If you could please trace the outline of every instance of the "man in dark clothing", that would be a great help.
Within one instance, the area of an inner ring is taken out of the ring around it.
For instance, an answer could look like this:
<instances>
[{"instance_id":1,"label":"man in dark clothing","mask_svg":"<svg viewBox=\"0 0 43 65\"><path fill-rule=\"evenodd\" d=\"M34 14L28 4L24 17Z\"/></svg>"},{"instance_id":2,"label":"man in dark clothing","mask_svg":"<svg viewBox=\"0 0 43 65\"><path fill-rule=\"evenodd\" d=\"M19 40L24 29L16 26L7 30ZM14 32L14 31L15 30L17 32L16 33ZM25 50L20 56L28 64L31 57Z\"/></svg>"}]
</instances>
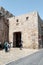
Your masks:
<instances>
[{"instance_id":1,"label":"man in dark clothing","mask_svg":"<svg viewBox=\"0 0 43 65\"><path fill-rule=\"evenodd\" d=\"M19 45L20 49L21 51L22 49L22 40Z\"/></svg>"},{"instance_id":2,"label":"man in dark clothing","mask_svg":"<svg viewBox=\"0 0 43 65\"><path fill-rule=\"evenodd\" d=\"M4 45L5 52L8 52L8 42L5 42Z\"/></svg>"}]
</instances>

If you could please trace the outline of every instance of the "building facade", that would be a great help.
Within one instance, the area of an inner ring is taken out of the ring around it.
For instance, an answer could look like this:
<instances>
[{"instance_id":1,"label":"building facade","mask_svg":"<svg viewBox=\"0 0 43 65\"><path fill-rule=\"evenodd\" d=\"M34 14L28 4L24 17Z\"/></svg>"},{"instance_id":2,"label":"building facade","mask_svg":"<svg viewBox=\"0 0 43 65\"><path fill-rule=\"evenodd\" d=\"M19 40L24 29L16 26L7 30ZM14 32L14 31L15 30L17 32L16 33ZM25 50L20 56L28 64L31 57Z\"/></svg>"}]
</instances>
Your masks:
<instances>
[{"instance_id":1,"label":"building facade","mask_svg":"<svg viewBox=\"0 0 43 65\"><path fill-rule=\"evenodd\" d=\"M11 45L14 47L20 47L20 44L22 44L23 48L35 48L33 49L43 48L43 21L40 17L38 13L39 12L32 12L28 14L26 14L19 16L15 16L10 13L7 11L2 7L0 7L0 42L4 43L5 41L12 42Z\"/></svg>"},{"instance_id":2,"label":"building facade","mask_svg":"<svg viewBox=\"0 0 43 65\"><path fill-rule=\"evenodd\" d=\"M2 7L0 7L0 14L2 14L5 18L9 18L14 16L14 15L10 13L10 12L6 10Z\"/></svg>"},{"instance_id":3,"label":"building facade","mask_svg":"<svg viewBox=\"0 0 43 65\"><path fill-rule=\"evenodd\" d=\"M9 22L8 18L13 17L14 17L13 14L12 14L8 11L6 10L2 7L0 7L0 41L2 44L6 41L10 42L9 41Z\"/></svg>"},{"instance_id":4,"label":"building facade","mask_svg":"<svg viewBox=\"0 0 43 65\"><path fill-rule=\"evenodd\" d=\"M3 18L5 17L0 17L0 41L2 44L2 46L5 41L9 41L9 28L8 19Z\"/></svg>"},{"instance_id":5,"label":"building facade","mask_svg":"<svg viewBox=\"0 0 43 65\"><path fill-rule=\"evenodd\" d=\"M25 14L20 16L9 18L9 42L12 42L13 47L19 47L19 43L20 45L22 42L22 46L25 48L42 48L43 46L43 22L39 16L40 15L36 12L31 12L33 13Z\"/></svg>"}]
</instances>

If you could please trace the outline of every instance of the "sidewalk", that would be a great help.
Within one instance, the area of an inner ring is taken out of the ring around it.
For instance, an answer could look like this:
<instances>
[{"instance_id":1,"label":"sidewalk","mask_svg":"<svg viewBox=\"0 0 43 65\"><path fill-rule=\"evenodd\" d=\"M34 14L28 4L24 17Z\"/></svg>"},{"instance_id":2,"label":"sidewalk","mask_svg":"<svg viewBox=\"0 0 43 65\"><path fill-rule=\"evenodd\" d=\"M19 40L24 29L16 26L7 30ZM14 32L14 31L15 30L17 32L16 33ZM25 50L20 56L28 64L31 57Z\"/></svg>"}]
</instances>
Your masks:
<instances>
[{"instance_id":1,"label":"sidewalk","mask_svg":"<svg viewBox=\"0 0 43 65\"><path fill-rule=\"evenodd\" d=\"M18 48L12 48L9 50L11 51L6 53L5 50L1 50L0 53L0 65L4 65L12 61L13 61L17 60L26 56L34 53L38 51L39 50L33 49L25 49L25 48L21 50Z\"/></svg>"}]
</instances>

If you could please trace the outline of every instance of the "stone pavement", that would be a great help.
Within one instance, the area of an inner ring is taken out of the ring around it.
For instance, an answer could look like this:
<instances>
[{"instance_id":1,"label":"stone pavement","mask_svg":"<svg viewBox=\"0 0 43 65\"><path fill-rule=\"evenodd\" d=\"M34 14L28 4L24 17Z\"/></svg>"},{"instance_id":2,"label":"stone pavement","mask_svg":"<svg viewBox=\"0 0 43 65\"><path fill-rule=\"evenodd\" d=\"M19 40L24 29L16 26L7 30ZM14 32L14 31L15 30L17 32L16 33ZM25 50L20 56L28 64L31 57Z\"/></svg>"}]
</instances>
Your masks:
<instances>
[{"instance_id":1,"label":"stone pavement","mask_svg":"<svg viewBox=\"0 0 43 65\"><path fill-rule=\"evenodd\" d=\"M41 49L41 50L33 54L27 56L16 61L11 62L8 64L5 65L43 65L43 49Z\"/></svg>"},{"instance_id":2,"label":"stone pavement","mask_svg":"<svg viewBox=\"0 0 43 65\"><path fill-rule=\"evenodd\" d=\"M25 49L25 48L21 50L18 48L12 48L9 50L11 51L6 53L5 50L0 50L0 65L4 65L12 61L14 61L24 57L34 53L38 51L36 48L36 50L34 49Z\"/></svg>"}]
</instances>

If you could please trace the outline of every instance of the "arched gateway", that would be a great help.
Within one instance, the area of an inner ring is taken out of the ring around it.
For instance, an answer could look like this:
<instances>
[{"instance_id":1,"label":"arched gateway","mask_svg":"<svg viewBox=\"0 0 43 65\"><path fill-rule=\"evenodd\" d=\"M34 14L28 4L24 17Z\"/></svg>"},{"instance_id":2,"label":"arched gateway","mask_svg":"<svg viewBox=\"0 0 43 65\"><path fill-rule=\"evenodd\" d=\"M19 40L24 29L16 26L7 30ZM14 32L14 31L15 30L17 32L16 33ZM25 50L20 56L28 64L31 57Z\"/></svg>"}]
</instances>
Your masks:
<instances>
[{"instance_id":1,"label":"arched gateway","mask_svg":"<svg viewBox=\"0 0 43 65\"><path fill-rule=\"evenodd\" d=\"M13 47L20 47L21 41L21 32L14 32L13 35Z\"/></svg>"}]
</instances>

